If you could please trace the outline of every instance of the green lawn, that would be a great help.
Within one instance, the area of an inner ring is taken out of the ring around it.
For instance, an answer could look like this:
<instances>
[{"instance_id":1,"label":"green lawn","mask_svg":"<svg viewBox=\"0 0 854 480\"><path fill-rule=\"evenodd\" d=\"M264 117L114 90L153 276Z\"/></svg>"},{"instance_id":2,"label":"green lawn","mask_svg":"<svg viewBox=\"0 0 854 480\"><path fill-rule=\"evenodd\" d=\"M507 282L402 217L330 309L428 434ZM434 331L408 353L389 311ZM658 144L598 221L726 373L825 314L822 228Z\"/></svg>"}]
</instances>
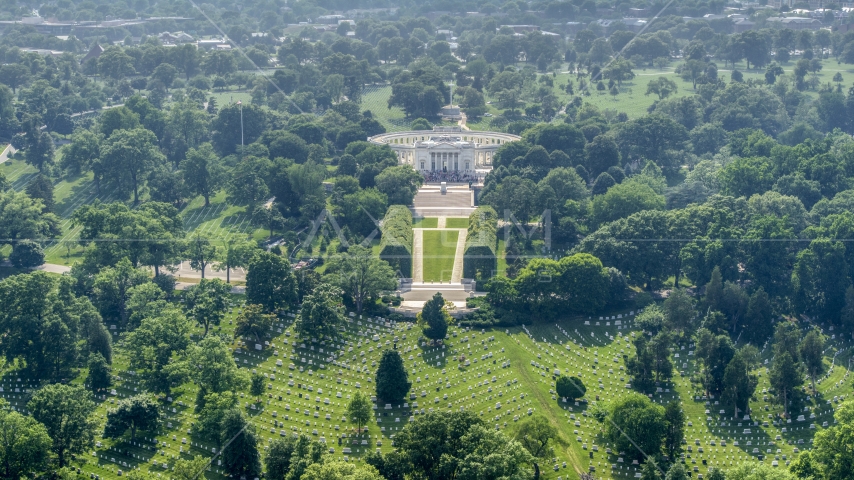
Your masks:
<instances>
[{"instance_id":1,"label":"green lawn","mask_svg":"<svg viewBox=\"0 0 854 480\"><path fill-rule=\"evenodd\" d=\"M468 228L469 224L469 218L446 218L446 228L451 228L464 229Z\"/></svg>"},{"instance_id":2,"label":"green lawn","mask_svg":"<svg viewBox=\"0 0 854 480\"><path fill-rule=\"evenodd\" d=\"M410 130L411 120L406 118L403 110L399 107L388 108L388 100L392 92L392 87L388 85L386 86L366 86L363 90L361 105L362 110L370 110L376 119L382 123L389 132Z\"/></svg>"},{"instance_id":3,"label":"green lawn","mask_svg":"<svg viewBox=\"0 0 854 480\"><path fill-rule=\"evenodd\" d=\"M633 80L624 82L618 88L620 92L615 98L606 91L602 92L598 91L595 84L589 86L589 95L584 96L584 101L598 107L608 118L623 111L630 118L637 118L646 114L648 109L658 98L654 95L646 95L647 84L651 81L663 75L677 83L678 91L671 96L676 98L695 94L692 83L684 80L674 72L680 62L673 62L668 66L662 69L637 65L633 70L636 76ZM387 100L391 94L391 86L372 86L365 89L362 102L362 109L370 109L389 131L408 130L410 121L405 118L402 110L397 107L390 110L387 107ZM854 78L854 67L839 64L831 57L823 61L823 68L817 75L821 84L832 83L832 78L837 71L843 75L842 85L850 85ZM745 81L752 79L764 83L765 68L747 70L745 61L734 66L728 64L725 68L722 63L718 63L718 76L728 83L734 67L743 73ZM554 76L553 92L564 106L573 96L566 93L561 87L571 80L575 88L575 96L580 93L577 76L564 70ZM494 117L484 117L468 120L467 125L472 130L492 130L492 119L503 111L497 104L494 99L484 92L485 98L489 103L486 110ZM798 57L782 65L787 78L790 82ZM813 89L804 92L812 96L819 95ZM519 63L518 68L525 67Z\"/></svg>"},{"instance_id":4,"label":"green lawn","mask_svg":"<svg viewBox=\"0 0 854 480\"><path fill-rule=\"evenodd\" d=\"M434 217L419 217L413 219L413 228L438 228L438 218Z\"/></svg>"},{"instance_id":5,"label":"green lawn","mask_svg":"<svg viewBox=\"0 0 854 480\"><path fill-rule=\"evenodd\" d=\"M213 97L216 102L217 108L222 108L223 106L241 101L245 104L251 103L251 93L244 91L227 90L223 91L215 91L206 95L209 97Z\"/></svg>"},{"instance_id":6,"label":"green lawn","mask_svg":"<svg viewBox=\"0 0 854 480\"><path fill-rule=\"evenodd\" d=\"M459 232L454 230L425 230L423 233L423 277L425 282L450 282L456 252L456 248Z\"/></svg>"}]
</instances>

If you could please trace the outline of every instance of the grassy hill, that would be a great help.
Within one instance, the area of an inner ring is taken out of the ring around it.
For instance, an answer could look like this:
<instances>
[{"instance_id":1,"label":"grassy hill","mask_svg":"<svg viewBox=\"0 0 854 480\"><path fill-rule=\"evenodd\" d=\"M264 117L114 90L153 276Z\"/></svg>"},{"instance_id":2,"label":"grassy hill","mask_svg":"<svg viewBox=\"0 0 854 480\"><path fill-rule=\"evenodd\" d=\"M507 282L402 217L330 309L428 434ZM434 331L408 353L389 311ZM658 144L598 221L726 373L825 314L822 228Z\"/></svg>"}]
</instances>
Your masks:
<instances>
[{"instance_id":1,"label":"grassy hill","mask_svg":"<svg viewBox=\"0 0 854 480\"><path fill-rule=\"evenodd\" d=\"M430 346L422 341L418 328L408 323L391 324L378 319L349 317L346 334L334 343L298 341L291 329L292 318L286 316L275 324L259 351L254 343L232 342L235 360L240 367L265 374L268 384L267 393L257 405L247 392L241 392L241 406L248 413L265 446L279 435L307 434L326 443L336 458L356 461L370 450L390 451L393 436L414 417L430 410L468 410L478 413L486 422L512 434L519 420L530 414L542 414L559 429L553 460L543 463L544 478L574 478L593 467L599 477L633 479L640 469L611 450L601 434L602 426L588 414L593 403L614 401L629 392L623 357L632 353L631 337L642 334L634 329L632 311L621 311L604 318L577 317L521 328L480 330L452 327L445 346ZM826 362L833 365L827 377L818 384L823 395L810 404L801 421L775 423L780 407L767 402L767 372L762 368L750 420L730 418L714 398L706 398L689 379L697 370L689 341L674 348L673 359L678 372L672 384L664 384L652 398L657 404L678 400L686 411L686 467L704 475L711 466L727 468L763 455L765 463L778 462L781 469L801 449L808 448L813 434L826 422L831 423L835 397L852 394L845 367L851 358L851 343L834 340L826 352ZM163 475L178 456L211 455L213 446L193 436L195 386L184 383L163 401L163 425L155 436L144 435L134 444L97 438L100 446L82 458L82 470L110 480L134 467ZM376 405L376 417L363 436L354 436L355 425L343 419L348 397L358 390L373 395L373 375L382 351L396 343L413 383L410 400L404 405ZM99 397L98 419L103 423L107 409L118 399L138 393L139 383L128 368L119 331L116 335L114 394ZM553 370L579 376L589 390L584 401L564 403L554 395ZM34 382L11 373L2 377L3 397L17 409L22 409ZM240 297L235 296L227 319L211 333L231 336L232 323L242 306ZM219 479L222 474L215 460L206 476ZM770 357L770 350L762 350L763 361Z\"/></svg>"}]
</instances>

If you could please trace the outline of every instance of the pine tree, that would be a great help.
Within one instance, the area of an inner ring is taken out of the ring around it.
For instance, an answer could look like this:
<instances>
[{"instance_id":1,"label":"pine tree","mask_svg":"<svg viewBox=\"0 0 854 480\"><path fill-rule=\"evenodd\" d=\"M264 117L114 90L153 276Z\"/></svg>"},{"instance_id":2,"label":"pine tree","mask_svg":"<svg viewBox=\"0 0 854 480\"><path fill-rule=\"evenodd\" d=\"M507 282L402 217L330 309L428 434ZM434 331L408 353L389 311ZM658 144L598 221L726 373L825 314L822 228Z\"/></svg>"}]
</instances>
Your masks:
<instances>
[{"instance_id":1,"label":"pine tree","mask_svg":"<svg viewBox=\"0 0 854 480\"><path fill-rule=\"evenodd\" d=\"M407 373L400 354L395 350L385 350L383 354L376 373L376 391L379 398L391 403L399 403L403 401L411 386L411 382L408 381Z\"/></svg>"},{"instance_id":2,"label":"pine tree","mask_svg":"<svg viewBox=\"0 0 854 480\"><path fill-rule=\"evenodd\" d=\"M664 417L666 424L664 447L667 454L671 461L674 461L681 448L681 443L684 437L685 415L680 405L675 401L671 401L666 405Z\"/></svg>"},{"instance_id":3,"label":"pine tree","mask_svg":"<svg viewBox=\"0 0 854 480\"><path fill-rule=\"evenodd\" d=\"M33 200L41 200L43 204L43 212L46 213L52 212L55 205L53 184L48 177L40 173L26 188L26 192Z\"/></svg>"},{"instance_id":4,"label":"pine tree","mask_svg":"<svg viewBox=\"0 0 854 480\"><path fill-rule=\"evenodd\" d=\"M426 302L420 314L420 320L424 325L423 330L426 337L433 340L443 340L447 334L449 314L444 310L444 299L441 293L437 292L432 298Z\"/></svg>"},{"instance_id":5,"label":"pine tree","mask_svg":"<svg viewBox=\"0 0 854 480\"><path fill-rule=\"evenodd\" d=\"M812 390L816 392L815 383L817 377L825 373L826 369L824 362L824 350L826 338L814 327L802 340L798 348L802 362L811 381Z\"/></svg>"},{"instance_id":6,"label":"pine tree","mask_svg":"<svg viewBox=\"0 0 854 480\"><path fill-rule=\"evenodd\" d=\"M94 352L89 354L88 365L88 375L86 381L93 392L98 392L110 386L111 382L111 367L101 353Z\"/></svg>"},{"instance_id":7,"label":"pine tree","mask_svg":"<svg viewBox=\"0 0 854 480\"><path fill-rule=\"evenodd\" d=\"M247 421L241 412L236 409L231 409L223 416L220 443L223 447L222 452L222 463L225 470L232 476L251 478L259 476L261 472L260 456L257 446L258 440L252 425L247 425Z\"/></svg>"},{"instance_id":8,"label":"pine tree","mask_svg":"<svg viewBox=\"0 0 854 480\"><path fill-rule=\"evenodd\" d=\"M723 297L723 283L719 266L715 266L712 272L710 282L706 285L705 294L705 303L713 310L722 310L721 304Z\"/></svg>"},{"instance_id":9,"label":"pine tree","mask_svg":"<svg viewBox=\"0 0 854 480\"><path fill-rule=\"evenodd\" d=\"M661 480L662 476L660 471L655 463L654 459L652 457L648 457L644 463L641 469L641 480Z\"/></svg>"},{"instance_id":10,"label":"pine tree","mask_svg":"<svg viewBox=\"0 0 854 480\"><path fill-rule=\"evenodd\" d=\"M803 384L803 374L798 363L788 352L784 352L775 357L769 376L770 383L784 409L784 415L789 418L790 407L797 388Z\"/></svg>"}]
</instances>

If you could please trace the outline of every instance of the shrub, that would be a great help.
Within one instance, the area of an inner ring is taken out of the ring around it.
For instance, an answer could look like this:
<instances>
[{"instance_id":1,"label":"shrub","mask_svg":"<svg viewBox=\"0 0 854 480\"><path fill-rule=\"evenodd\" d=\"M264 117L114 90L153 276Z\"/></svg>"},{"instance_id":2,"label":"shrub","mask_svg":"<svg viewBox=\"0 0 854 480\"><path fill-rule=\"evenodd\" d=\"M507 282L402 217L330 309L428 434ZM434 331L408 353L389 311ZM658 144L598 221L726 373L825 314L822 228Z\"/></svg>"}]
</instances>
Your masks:
<instances>
[{"instance_id":1,"label":"shrub","mask_svg":"<svg viewBox=\"0 0 854 480\"><path fill-rule=\"evenodd\" d=\"M497 225L498 215L492 207L486 206L480 206L469 216L469 224L464 252L463 267L463 277L483 280L490 278L497 267L496 251L497 247Z\"/></svg>"},{"instance_id":2,"label":"shrub","mask_svg":"<svg viewBox=\"0 0 854 480\"><path fill-rule=\"evenodd\" d=\"M556 391L559 396L568 398L574 400L583 397L586 392L586 388L579 378L575 377L559 376L556 382Z\"/></svg>"},{"instance_id":3,"label":"shrub","mask_svg":"<svg viewBox=\"0 0 854 480\"><path fill-rule=\"evenodd\" d=\"M382 224L382 237L380 245L380 258L388 262L395 270L400 272L405 277L412 277L412 248L413 242L412 215L409 209L401 205L392 205L387 211Z\"/></svg>"}]
</instances>

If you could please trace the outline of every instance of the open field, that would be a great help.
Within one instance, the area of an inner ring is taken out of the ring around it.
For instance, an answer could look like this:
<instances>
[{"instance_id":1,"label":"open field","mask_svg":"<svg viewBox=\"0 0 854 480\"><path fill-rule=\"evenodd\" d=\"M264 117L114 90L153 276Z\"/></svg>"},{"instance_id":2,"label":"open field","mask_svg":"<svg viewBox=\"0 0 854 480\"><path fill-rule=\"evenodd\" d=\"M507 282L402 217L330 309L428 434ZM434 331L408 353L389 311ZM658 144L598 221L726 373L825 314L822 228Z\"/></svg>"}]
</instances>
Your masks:
<instances>
[{"instance_id":1,"label":"open field","mask_svg":"<svg viewBox=\"0 0 854 480\"><path fill-rule=\"evenodd\" d=\"M417 328L408 323L389 324L367 318L349 317L346 334L334 343L299 341L291 331L291 317L280 318L264 339L271 344L260 351L251 344L232 343L238 365L248 370L256 369L268 377L267 395L256 405L245 391L240 400L260 436L262 448L277 436L304 433L326 443L335 458L357 460L368 451L391 449L391 438L412 418L429 410L471 410L488 423L513 434L519 420L530 414L543 414L559 431L553 460L541 463L544 479L575 478L593 466L599 478L634 478L639 469L629 459L631 454L608 453L608 444L601 435L602 427L587 413L593 402L610 402L628 392L622 355L631 353L630 339L636 335L630 311L609 312L612 319L572 317L522 328L475 331L452 327L445 346L430 346L422 342ZM762 455L766 464L777 461L781 468L797 449L807 448L813 435L825 422L832 423L833 406L826 401L852 392L845 367L851 357L851 342L834 339L826 352L826 363L834 364L828 377L818 384L823 395L804 412L804 420L773 424L780 409L764 400L768 374L760 368L760 383L752 405L753 420L733 419L711 398L705 398L687 379L696 371L691 344L685 341L675 347L672 359L678 372L673 383L665 384L652 397L655 402L681 401L687 418L685 454L688 469L705 475L711 466L726 468ZM177 456L200 455L211 457L211 445L192 435L195 386L185 383L164 399L162 428L154 434L143 433L135 444L96 438L101 445L83 457L83 470L110 480L134 467L162 475ZM411 396L404 405L377 405L376 417L362 436L354 435L354 426L343 418L347 400L357 389L372 395L374 364L396 336L412 383ZM99 397L98 420L103 423L106 410L116 400L133 394L141 387L135 377L126 372L128 361L118 341L114 366L115 393ZM552 370L578 375L589 389L585 401L564 403L553 395ZM2 395L15 409L23 409L34 382L10 373L1 380ZM226 320L214 332L231 336L232 322L242 306L238 296ZM224 478L215 460L206 476L213 479ZM770 350L762 351L763 361L771 356Z\"/></svg>"},{"instance_id":2,"label":"open field","mask_svg":"<svg viewBox=\"0 0 854 480\"><path fill-rule=\"evenodd\" d=\"M423 233L424 240L423 261L423 277L425 282L450 282L453 268L457 242L459 235L459 231L453 230L425 230Z\"/></svg>"},{"instance_id":3,"label":"open field","mask_svg":"<svg viewBox=\"0 0 854 480\"><path fill-rule=\"evenodd\" d=\"M251 93L244 91L240 91L227 90L223 91L213 91L206 96L215 98L217 108L240 101L246 104L251 103Z\"/></svg>"},{"instance_id":4,"label":"open field","mask_svg":"<svg viewBox=\"0 0 854 480\"><path fill-rule=\"evenodd\" d=\"M648 108L658 99L654 94L646 95L647 84L651 81L663 75L677 83L678 89L670 98L692 95L695 93L691 82L683 80L674 70L680 62L672 62L670 66L661 69L641 66L633 69L636 76L633 80L624 81L617 96L613 97L607 91L597 92L595 84L589 86L589 95L583 97L585 102L592 104L602 111L611 110L615 113L625 112L629 118L636 118L647 113ZM403 111L396 107L389 110L386 103L391 93L391 86L373 86L366 87L362 102L362 108L371 110L390 132L409 129L409 119L405 118ZM854 80L854 67L837 63L834 58L822 60L823 69L816 75L822 85L830 83L835 87L836 83L831 80L838 71L844 79L841 83L845 90ZM725 69L722 63L718 64L718 76L729 84L733 67L742 72L745 81L753 79L760 82L765 82L765 68L746 70L746 63L742 61L734 66L729 63ZM561 87L571 80L575 89L575 95L579 95L578 80L576 76L565 70L554 76L554 93L564 106L573 96L566 93ZM475 119L468 119L467 126L473 130L490 130L493 117L483 117ZM499 115L502 111L488 93L484 91L488 112L494 116ZM782 66L787 78L791 82L795 64L799 58L794 58ZM807 89L806 94L817 98L818 92ZM807 78L811 78L814 74L809 74ZM549 73L541 75L553 75Z\"/></svg>"}]
</instances>

